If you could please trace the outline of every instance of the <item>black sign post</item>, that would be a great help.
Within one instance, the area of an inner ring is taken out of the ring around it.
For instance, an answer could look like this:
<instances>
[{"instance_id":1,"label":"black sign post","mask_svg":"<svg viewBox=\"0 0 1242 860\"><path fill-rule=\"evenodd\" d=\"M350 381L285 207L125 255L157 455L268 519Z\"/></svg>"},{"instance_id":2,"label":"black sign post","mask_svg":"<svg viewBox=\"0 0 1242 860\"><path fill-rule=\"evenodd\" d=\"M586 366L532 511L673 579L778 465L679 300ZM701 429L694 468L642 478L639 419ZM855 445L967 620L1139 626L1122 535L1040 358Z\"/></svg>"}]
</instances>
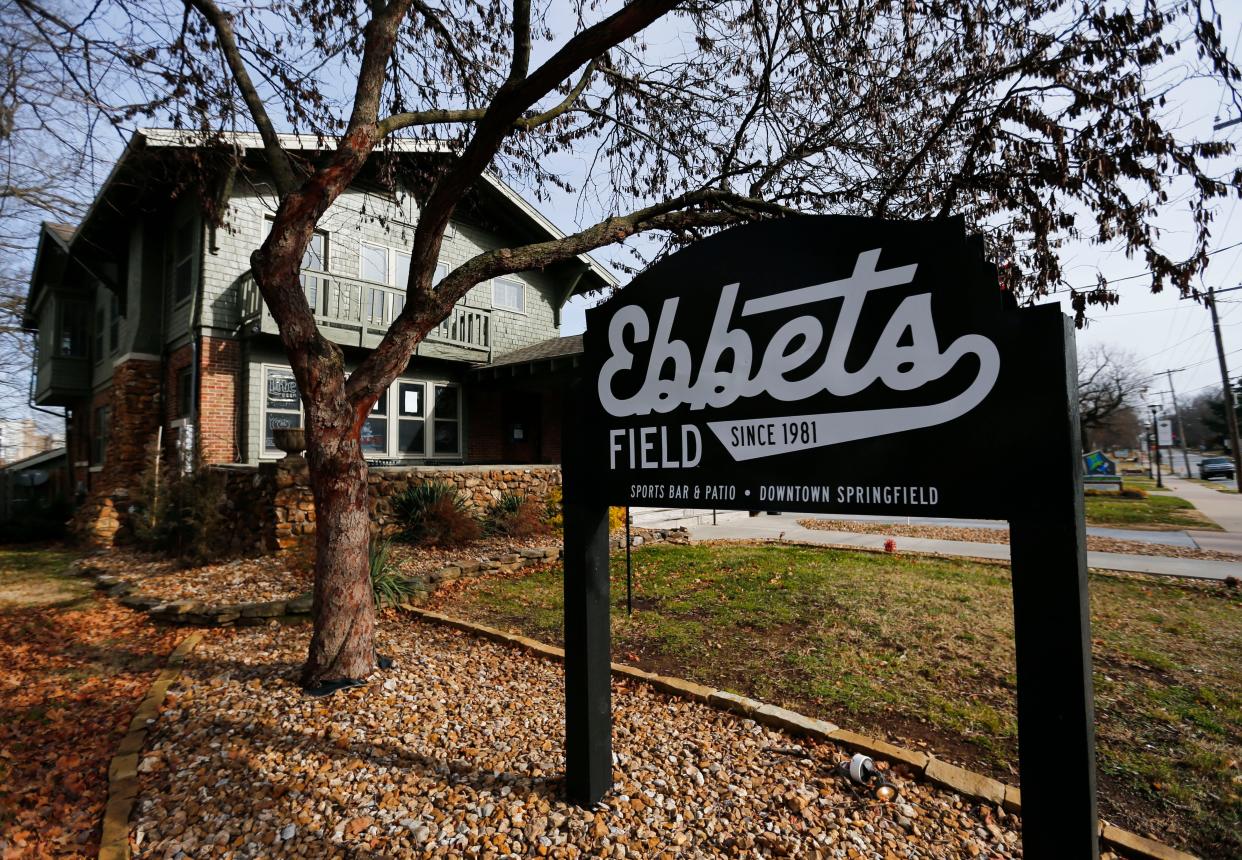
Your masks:
<instances>
[{"instance_id":1,"label":"black sign post","mask_svg":"<svg viewBox=\"0 0 1242 860\"><path fill-rule=\"evenodd\" d=\"M1018 310L1002 291L978 241L966 238L961 219L903 223L837 216L808 216L732 228L662 260L588 315L584 380L570 399L565 437L565 629L567 708L567 786L574 802L594 804L611 784L607 538L607 504L1007 519L1011 523L1025 857L1098 857L1090 647L1072 327L1055 306ZM1010 480L1015 461L1025 467L1021 481Z\"/></svg>"}]
</instances>

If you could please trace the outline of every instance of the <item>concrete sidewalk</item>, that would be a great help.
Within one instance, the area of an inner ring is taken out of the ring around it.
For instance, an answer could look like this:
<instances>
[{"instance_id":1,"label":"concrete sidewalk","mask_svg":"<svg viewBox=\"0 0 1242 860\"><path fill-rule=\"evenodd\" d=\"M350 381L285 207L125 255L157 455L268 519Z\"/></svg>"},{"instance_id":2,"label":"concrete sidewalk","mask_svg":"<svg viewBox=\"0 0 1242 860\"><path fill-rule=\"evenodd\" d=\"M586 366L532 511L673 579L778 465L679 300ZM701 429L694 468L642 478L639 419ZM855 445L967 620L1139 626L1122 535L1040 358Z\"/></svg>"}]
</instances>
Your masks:
<instances>
[{"instance_id":1,"label":"concrete sidewalk","mask_svg":"<svg viewBox=\"0 0 1242 860\"><path fill-rule=\"evenodd\" d=\"M782 514L774 516L765 515L713 525L699 525L688 528L693 540L782 540L801 543L882 549L887 539L895 540L898 551L924 552L950 556L1009 560L1009 545L1003 544L938 540L932 539L807 529L796 521L809 515L803 514ZM1242 562L1232 562L1095 552L1088 552L1088 565L1093 568L1201 579L1222 580L1229 576L1242 577Z\"/></svg>"},{"instance_id":2,"label":"concrete sidewalk","mask_svg":"<svg viewBox=\"0 0 1242 860\"><path fill-rule=\"evenodd\" d=\"M1166 478L1165 483L1174 494L1192 503L1200 512L1219 525L1230 534L1242 535L1242 494L1221 492L1194 482L1179 478ZM1233 482L1229 482L1229 486L1233 486Z\"/></svg>"}]
</instances>

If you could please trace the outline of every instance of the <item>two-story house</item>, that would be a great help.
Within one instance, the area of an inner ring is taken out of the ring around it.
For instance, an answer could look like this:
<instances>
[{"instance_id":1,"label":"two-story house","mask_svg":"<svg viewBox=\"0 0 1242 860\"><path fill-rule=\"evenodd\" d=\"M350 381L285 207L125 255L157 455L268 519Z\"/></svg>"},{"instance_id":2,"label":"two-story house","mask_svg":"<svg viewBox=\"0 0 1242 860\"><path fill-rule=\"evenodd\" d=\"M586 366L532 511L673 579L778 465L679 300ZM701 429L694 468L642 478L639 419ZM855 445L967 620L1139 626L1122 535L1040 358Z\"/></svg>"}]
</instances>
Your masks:
<instances>
[{"instance_id":1,"label":"two-story house","mask_svg":"<svg viewBox=\"0 0 1242 860\"><path fill-rule=\"evenodd\" d=\"M123 496L145 470L154 439L162 438L165 452L186 462L253 464L280 457L272 430L301 424L302 405L272 320L249 273L249 257L265 236L276 204L272 187L265 182L257 135L236 134L233 154L200 146L182 132L144 129L133 137L79 225L43 225L26 308L26 324L37 331L35 403L66 408L66 437L73 482L81 497ZM376 407L362 434L366 456L377 465L560 462L560 387L547 381L547 369L573 363L581 339L558 338L561 308L572 295L616 285L610 275L587 255L557 266L479 283L425 341ZM419 194L413 177L444 152L423 142L396 141L325 214L303 261L302 286L325 336L342 346L348 365L355 365L401 310ZM455 215L441 251L441 273L486 249L562 236L559 230L503 182L491 175L481 178ZM313 159L320 144L316 140L286 136L285 147Z\"/></svg>"}]
</instances>

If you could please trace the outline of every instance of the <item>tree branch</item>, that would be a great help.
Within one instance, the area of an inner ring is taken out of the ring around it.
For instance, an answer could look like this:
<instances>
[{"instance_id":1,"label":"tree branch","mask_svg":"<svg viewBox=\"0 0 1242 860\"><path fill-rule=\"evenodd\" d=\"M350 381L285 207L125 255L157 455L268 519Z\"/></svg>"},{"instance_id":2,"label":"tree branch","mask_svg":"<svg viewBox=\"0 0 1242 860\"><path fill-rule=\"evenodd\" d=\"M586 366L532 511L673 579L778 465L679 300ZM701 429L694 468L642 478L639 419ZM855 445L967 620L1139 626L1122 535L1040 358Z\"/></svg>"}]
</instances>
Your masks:
<instances>
[{"instance_id":1,"label":"tree branch","mask_svg":"<svg viewBox=\"0 0 1242 860\"><path fill-rule=\"evenodd\" d=\"M491 277L546 267L649 230L682 230L694 227L719 227L767 217L801 214L795 210L767 201L746 197L716 188L704 188L624 215L614 216L576 233L559 239L485 252L472 258L440 281L432 293L414 293L379 345L350 376L346 390L352 402L358 403L400 371L414 345L434 327L473 286Z\"/></svg>"},{"instance_id":2,"label":"tree branch","mask_svg":"<svg viewBox=\"0 0 1242 860\"><path fill-rule=\"evenodd\" d=\"M378 127L381 137L405 128L425 125L476 122L482 119L486 112L484 108L467 109L433 109L395 114L380 121ZM592 60L568 95L559 103L546 111L513 121L513 129L529 132L553 120L569 111L584 91L597 65L597 60Z\"/></svg>"},{"instance_id":3,"label":"tree branch","mask_svg":"<svg viewBox=\"0 0 1242 860\"><path fill-rule=\"evenodd\" d=\"M265 106L252 81L237 43L232 24L231 16L221 10L213 0L185 0L186 4L196 10L213 28L225 59L263 141L265 154L269 163L278 192L283 196L294 190L297 184L292 166L280 143Z\"/></svg>"}]
</instances>

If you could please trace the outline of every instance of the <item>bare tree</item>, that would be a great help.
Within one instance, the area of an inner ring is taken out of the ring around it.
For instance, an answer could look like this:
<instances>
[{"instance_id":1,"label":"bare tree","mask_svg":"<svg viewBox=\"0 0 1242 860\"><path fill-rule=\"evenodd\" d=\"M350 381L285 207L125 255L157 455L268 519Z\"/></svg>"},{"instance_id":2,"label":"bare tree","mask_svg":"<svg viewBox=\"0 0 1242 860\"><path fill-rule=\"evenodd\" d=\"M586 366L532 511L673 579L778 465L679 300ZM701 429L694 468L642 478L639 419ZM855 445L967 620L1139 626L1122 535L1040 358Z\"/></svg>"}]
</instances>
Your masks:
<instances>
[{"instance_id":1,"label":"bare tree","mask_svg":"<svg viewBox=\"0 0 1242 860\"><path fill-rule=\"evenodd\" d=\"M362 678L372 671L374 617L366 573L367 483L358 430L378 395L407 363L415 347L473 285L491 277L545 266L653 230L671 247L731 224L804 212L837 212L913 219L962 214L1007 264L1008 288L1032 298L1062 284L1056 249L1066 238L1123 243L1146 258L1155 283L1187 291L1206 254L1212 201L1239 180L1210 174L1208 162L1231 151L1226 143L1181 140L1163 105L1181 79L1212 74L1232 89L1240 75L1224 54L1210 0L1131 11L1094 0L871 0L845 5L802 0L632 0L608 13L579 0L553 12L524 0L270 0L100 1L89 24L72 25L76 36L126 59L136 74L118 114L138 103L211 141L236 128L257 129L280 203L269 236L251 258L254 277L276 322L304 400L312 484L319 516L315 585L316 623L303 678L307 685ZM299 264L319 217L394 136L441 140L452 154L431 166L421 188L405 307L377 348L346 378L341 350L319 334L299 284ZM574 181L579 189L602 189L595 204L602 217L564 238L483 252L432 285L438 251L454 209L485 170L495 171L539 193L569 184L554 168L558 152L583 152L590 166ZM1175 175L1184 176L1197 229L1192 260L1178 263L1159 251L1154 224ZM322 136L329 144L319 160L302 161L280 147L282 129ZM1076 308L1117 298L1103 285L1072 296ZM66 27L33 0L14 0L48 28ZM670 45L654 48L643 35L655 25ZM1075 212L1090 212L1091 225L1079 226Z\"/></svg>"},{"instance_id":2,"label":"bare tree","mask_svg":"<svg viewBox=\"0 0 1242 860\"><path fill-rule=\"evenodd\" d=\"M1079 355L1078 380L1078 395L1080 415L1080 425L1084 450L1088 450L1095 433L1110 426L1120 414L1143 408L1140 395L1150 387L1153 380L1152 375L1144 370L1133 355L1114 345L1096 344Z\"/></svg>"},{"instance_id":3,"label":"bare tree","mask_svg":"<svg viewBox=\"0 0 1242 860\"><path fill-rule=\"evenodd\" d=\"M94 163L95 126L109 119L90 92L111 79L116 59L101 52L79 50L71 27L50 27L43 16L33 16L18 3L0 6L0 410L11 416L28 414L34 340L23 324L31 262L41 220L73 222L82 214ZM34 417L48 430L57 429L43 410Z\"/></svg>"}]
</instances>

